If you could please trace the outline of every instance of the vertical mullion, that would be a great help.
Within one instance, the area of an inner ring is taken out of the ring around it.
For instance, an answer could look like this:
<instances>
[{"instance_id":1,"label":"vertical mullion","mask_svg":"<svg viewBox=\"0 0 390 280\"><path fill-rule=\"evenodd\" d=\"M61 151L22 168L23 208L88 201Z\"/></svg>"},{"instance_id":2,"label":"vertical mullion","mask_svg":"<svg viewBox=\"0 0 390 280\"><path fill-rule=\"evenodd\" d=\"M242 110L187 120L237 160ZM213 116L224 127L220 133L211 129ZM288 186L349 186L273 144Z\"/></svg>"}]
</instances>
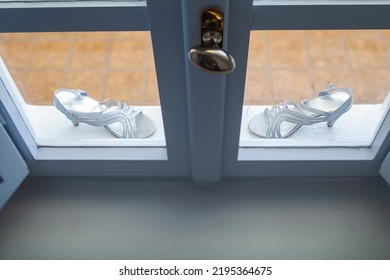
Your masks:
<instances>
[{"instance_id":1,"label":"vertical mullion","mask_svg":"<svg viewBox=\"0 0 390 280\"><path fill-rule=\"evenodd\" d=\"M252 21L252 12L253 0L243 0L239 1L230 1L229 30L229 46L228 51L235 57L236 63L236 68L233 73L227 77L226 86L225 126L224 139L223 176L229 177L237 167L238 163L238 154L239 142L244 95L247 63L250 33Z\"/></svg>"},{"instance_id":2,"label":"vertical mullion","mask_svg":"<svg viewBox=\"0 0 390 280\"><path fill-rule=\"evenodd\" d=\"M183 51L183 38L180 0L148 0L147 2L150 21L150 28L151 32L158 85L160 96L160 100L164 123L165 134L168 153L168 160L175 168L183 173L190 175L189 144L187 110L186 105L187 103L185 94L186 90Z\"/></svg>"},{"instance_id":3,"label":"vertical mullion","mask_svg":"<svg viewBox=\"0 0 390 280\"><path fill-rule=\"evenodd\" d=\"M228 20L226 16L228 13L228 0L216 0L212 1L208 0L190 1L182 0L182 13L184 28L184 41L186 64L187 92L189 124L191 163L192 177L194 181L203 182L218 182L221 178L222 167L223 145L225 90L226 75L220 75L207 73L193 66L187 58L187 52L191 47L201 44L201 40L200 19L202 10L208 7L213 6L220 8L225 13L225 22ZM223 34L227 33L226 26Z\"/></svg>"}]
</instances>

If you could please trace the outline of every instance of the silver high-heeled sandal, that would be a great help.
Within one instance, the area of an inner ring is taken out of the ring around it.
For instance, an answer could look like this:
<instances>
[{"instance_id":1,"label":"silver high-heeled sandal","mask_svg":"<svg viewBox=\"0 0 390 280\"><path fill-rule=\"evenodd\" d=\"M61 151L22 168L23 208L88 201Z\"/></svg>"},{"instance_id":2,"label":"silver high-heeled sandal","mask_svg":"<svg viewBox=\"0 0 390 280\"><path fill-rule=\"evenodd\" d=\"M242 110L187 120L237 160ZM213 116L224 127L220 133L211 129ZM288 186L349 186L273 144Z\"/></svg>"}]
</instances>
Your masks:
<instances>
[{"instance_id":1,"label":"silver high-heeled sandal","mask_svg":"<svg viewBox=\"0 0 390 280\"><path fill-rule=\"evenodd\" d=\"M347 88L335 88L333 84L329 83L328 88L320 92L318 97L312 100L303 100L299 105L290 100L284 102L274 106L270 109L266 109L261 113L255 116L250 120L248 128L253 133L258 136L265 138L287 138L293 134L303 125L310 125L321 122L326 122L330 128L341 115L348 111L352 105L352 91Z\"/></svg>"},{"instance_id":2,"label":"silver high-heeled sandal","mask_svg":"<svg viewBox=\"0 0 390 280\"><path fill-rule=\"evenodd\" d=\"M137 110L132 106L128 106L125 102L107 100L100 102L88 96L86 91L79 89L61 89L56 90L54 93L54 106L66 116L76 127L80 122L95 126L104 126L110 133L119 138L145 138L151 136L155 131L155 126L152 120L147 116L143 114L141 110Z\"/></svg>"}]
</instances>

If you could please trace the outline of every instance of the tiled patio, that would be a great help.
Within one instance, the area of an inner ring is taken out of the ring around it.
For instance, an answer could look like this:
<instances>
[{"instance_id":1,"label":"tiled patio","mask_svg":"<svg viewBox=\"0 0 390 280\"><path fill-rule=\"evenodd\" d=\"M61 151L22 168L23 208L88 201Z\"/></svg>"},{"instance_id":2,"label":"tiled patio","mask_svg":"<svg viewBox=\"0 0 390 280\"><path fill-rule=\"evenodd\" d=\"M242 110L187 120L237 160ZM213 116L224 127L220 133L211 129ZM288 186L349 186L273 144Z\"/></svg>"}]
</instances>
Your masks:
<instances>
[{"instance_id":1,"label":"tiled patio","mask_svg":"<svg viewBox=\"0 0 390 280\"><path fill-rule=\"evenodd\" d=\"M382 102L390 89L390 58L389 54L390 42L390 31L274 31L270 32L258 31L252 32L250 52L248 62L248 69L245 100L247 104L271 104L288 99L299 101L303 99L314 97L318 91L325 88L327 82L331 82L338 86L348 87L353 90L355 103L375 103Z\"/></svg>"},{"instance_id":2,"label":"tiled patio","mask_svg":"<svg viewBox=\"0 0 390 280\"><path fill-rule=\"evenodd\" d=\"M159 105L158 90L151 42L149 32L99 32L97 33L56 33L0 34L0 54L3 58L20 90L28 103L35 104L51 104L53 91L60 87L85 89L96 99L114 98L136 105ZM337 86L349 87L353 90L355 103L378 103L383 101L390 88L390 31L371 30L373 31L253 31L251 37L245 99L245 104L274 104L290 98L295 101L314 97L318 91L326 87L326 82L332 82Z\"/></svg>"},{"instance_id":3,"label":"tiled patio","mask_svg":"<svg viewBox=\"0 0 390 280\"><path fill-rule=\"evenodd\" d=\"M1 55L5 61L26 101L32 104L52 104L53 91L57 88L63 87L68 88L79 88L87 90L91 96L99 100L107 98L119 99L135 105L159 105L156 76L154 69L154 61L149 33L143 32L121 33L99 32L97 33L45 33L23 34L2 34L0 48Z\"/></svg>"}]
</instances>

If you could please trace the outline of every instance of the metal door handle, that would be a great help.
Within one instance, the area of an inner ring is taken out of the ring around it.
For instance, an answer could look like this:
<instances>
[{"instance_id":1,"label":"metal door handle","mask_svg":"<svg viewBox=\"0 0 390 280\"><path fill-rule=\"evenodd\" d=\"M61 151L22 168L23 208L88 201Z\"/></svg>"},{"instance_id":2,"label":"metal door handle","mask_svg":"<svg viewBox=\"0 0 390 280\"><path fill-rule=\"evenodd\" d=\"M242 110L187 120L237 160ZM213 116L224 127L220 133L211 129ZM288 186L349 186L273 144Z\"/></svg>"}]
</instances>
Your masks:
<instances>
[{"instance_id":1,"label":"metal door handle","mask_svg":"<svg viewBox=\"0 0 390 280\"><path fill-rule=\"evenodd\" d=\"M223 33L223 13L217 8L212 7L204 10L202 14L201 23L201 45L194 46L189 50L188 55L189 60L196 66L205 71L210 73L221 74L231 73L234 69L236 64L232 55L222 49Z\"/></svg>"}]
</instances>

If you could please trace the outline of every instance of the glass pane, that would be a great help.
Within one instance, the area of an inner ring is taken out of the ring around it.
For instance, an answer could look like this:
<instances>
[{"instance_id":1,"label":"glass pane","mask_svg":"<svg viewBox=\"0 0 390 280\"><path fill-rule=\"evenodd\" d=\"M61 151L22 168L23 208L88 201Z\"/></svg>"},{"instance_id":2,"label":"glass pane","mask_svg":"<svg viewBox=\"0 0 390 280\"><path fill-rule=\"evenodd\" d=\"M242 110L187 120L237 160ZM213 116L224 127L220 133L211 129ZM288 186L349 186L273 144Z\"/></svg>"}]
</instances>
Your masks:
<instances>
[{"instance_id":1,"label":"glass pane","mask_svg":"<svg viewBox=\"0 0 390 280\"><path fill-rule=\"evenodd\" d=\"M353 89L354 104L373 104L383 102L390 88L390 31L357 31L251 31L245 101L246 105L272 104L281 102L287 99L291 99L297 102L315 95L326 87L327 82L331 82L337 86L345 86Z\"/></svg>"},{"instance_id":2,"label":"glass pane","mask_svg":"<svg viewBox=\"0 0 390 280\"><path fill-rule=\"evenodd\" d=\"M251 31L244 104L243 127L241 133L241 146L261 145L266 142L257 141L265 138L263 131L256 134L253 130L259 130L258 125L268 125L269 120L264 120L273 114L278 115L280 110L294 111L304 118L299 117L293 123L282 121L286 128L280 130L293 131L287 135L288 139L306 140L305 145L330 146L370 146L378 128L388 108L388 101L387 97L390 89L390 31L384 30L312 30L308 31ZM333 127L327 127L326 121L321 121L310 110L302 109L302 101L307 99L324 103L320 105L316 104L316 108L325 111L324 118L342 105L336 108L328 109L333 105L318 98L320 91L327 89L328 83L332 83L337 88L348 88L352 90L353 106L340 116ZM292 140L277 143L282 146L288 143L293 146L298 144ZM297 124L303 124L295 133L292 129ZM305 120L308 115L313 124L304 124ZM296 105L285 106L287 100L293 101ZM261 115L256 122L252 121L252 126L249 125L254 117ZM267 144L271 146L276 145L274 141Z\"/></svg>"},{"instance_id":3,"label":"glass pane","mask_svg":"<svg viewBox=\"0 0 390 280\"><path fill-rule=\"evenodd\" d=\"M79 88L87 91L89 95L98 100L104 100L108 98L125 102L130 105L159 105L159 101L150 32L84 32L68 33L17 33L0 35L0 55L5 62L26 102L35 105L51 105L53 101L53 91L58 88Z\"/></svg>"},{"instance_id":4,"label":"glass pane","mask_svg":"<svg viewBox=\"0 0 390 280\"><path fill-rule=\"evenodd\" d=\"M11 75L16 87L8 83L9 94L13 99L38 146L52 147L86 146L103 147L122 146L129 147L142 145L135 138L142 138L143 146L166 147L159 97L150 32L64 32L60 33L0 33L0 55L7 69L0 66L3 81L7 80L7 70ZM53 106L55 90L60 88L71 89L80 89L87 92L92 99L78 99L74 92L67 92L59 94L60 104L67 110L62 110L60 105ZM91 115L97 110L104 113L97 119ZM129 107L118 106L117 100L126 103ZM75 118L75 113L83 113ZM76 118L81 125L77 125Z\"/></svg>"}]
</instances>

